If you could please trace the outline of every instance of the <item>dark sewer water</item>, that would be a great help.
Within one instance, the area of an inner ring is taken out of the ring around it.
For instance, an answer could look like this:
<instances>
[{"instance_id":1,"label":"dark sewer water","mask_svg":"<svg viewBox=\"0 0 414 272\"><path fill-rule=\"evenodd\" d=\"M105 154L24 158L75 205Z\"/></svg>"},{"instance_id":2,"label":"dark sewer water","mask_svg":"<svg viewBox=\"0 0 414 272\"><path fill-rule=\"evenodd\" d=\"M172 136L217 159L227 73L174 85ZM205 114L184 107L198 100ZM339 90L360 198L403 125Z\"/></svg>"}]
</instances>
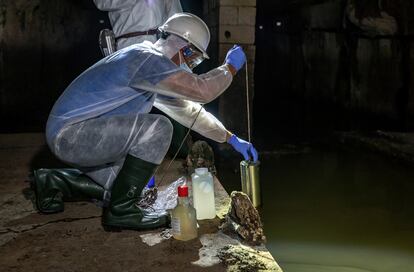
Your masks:
<instances>
[{"instance_id":1,"label":"dark sewer water","mask_svg":"<svg viewBox=\"0 0 414 272\"><path fill-rule=\"evenodd\" d=\"M267 247L285 272L360 272L364 271L391 272L414 272L414 171L412 167L404 166L375 154L341 148L331 149L312 149L306 153L261 156L261 182L263 197L262 217L268 242ZM232 169L223 169L219 167L219 177L228 191L240 189L240 179L237 164L233 164Z\"/></svg>"}]
</instances>

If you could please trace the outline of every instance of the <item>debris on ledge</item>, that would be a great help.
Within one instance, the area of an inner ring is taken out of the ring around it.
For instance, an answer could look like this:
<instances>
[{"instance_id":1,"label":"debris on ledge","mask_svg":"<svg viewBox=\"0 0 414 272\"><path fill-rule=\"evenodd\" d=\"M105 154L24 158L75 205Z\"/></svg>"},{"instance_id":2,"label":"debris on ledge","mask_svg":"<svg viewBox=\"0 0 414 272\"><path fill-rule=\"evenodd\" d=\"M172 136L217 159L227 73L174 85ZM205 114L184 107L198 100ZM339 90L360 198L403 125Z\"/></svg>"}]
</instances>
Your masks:
<instances>
[{"instance_id":1,"label":"debris on ledge","mask_svg":"<svg viewBox=\"0 0 414 272\"><path fill-rule=\"evenodd\" d=\"M259 245L266 242L266 238L264 234L263 225L260 216L258 212L247 195L243 192L233 191L230 196L231 200L230 208L229 209L224 222L220 227L224 233L230 234L228 235L237 234L245 242L251 245Z\"/></svg>"},{"instance_id":2,"label":"debris on ledge","mask_svg":"<svg viewBox=\"0 0 414 272\"><path fill-rule=\"evenodd\" d=\"M261 250L239 244L240 245L228 245L220 249L218 253L218 258L224 262L228 266L227 271L241 272L264 271L281 271L279 267L276 266L273 259L270 254L267 250Z\"/></svg>"}]
</instances>

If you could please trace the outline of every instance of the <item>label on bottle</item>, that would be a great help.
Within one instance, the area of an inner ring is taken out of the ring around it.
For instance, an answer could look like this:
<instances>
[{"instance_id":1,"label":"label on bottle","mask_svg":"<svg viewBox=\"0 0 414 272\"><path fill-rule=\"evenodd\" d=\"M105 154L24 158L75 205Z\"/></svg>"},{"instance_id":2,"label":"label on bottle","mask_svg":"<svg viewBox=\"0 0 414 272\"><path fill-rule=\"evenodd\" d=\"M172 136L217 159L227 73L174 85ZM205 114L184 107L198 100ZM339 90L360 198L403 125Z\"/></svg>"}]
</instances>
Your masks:
<instances>
[{"instance_id":1,"label":"label on bottle","mask_svg":"<svg viewBox=\"0 0 414 272\"><path fill-rule=\"evenodd\" d=\"M179 218L172 218L171 222L172 230L172 234L175 235L180 235L181 233L181 229L180 222Z\"/></svg>"}]
</instances>

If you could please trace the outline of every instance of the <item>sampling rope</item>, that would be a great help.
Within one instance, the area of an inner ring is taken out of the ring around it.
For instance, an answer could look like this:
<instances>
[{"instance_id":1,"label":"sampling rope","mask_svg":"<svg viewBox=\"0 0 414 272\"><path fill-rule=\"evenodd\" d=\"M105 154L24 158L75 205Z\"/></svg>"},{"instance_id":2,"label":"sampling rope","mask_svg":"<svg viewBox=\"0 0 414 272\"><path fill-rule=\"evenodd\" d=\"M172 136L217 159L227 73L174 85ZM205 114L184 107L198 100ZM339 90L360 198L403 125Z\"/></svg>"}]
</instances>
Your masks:
<instances>
[{"instance_id":1,"label":"sampling rope","mask_svg":"<svg viewBox=\"0 0 414 272\"><path fill-rule=\"evenodd\" d=\"M173 157L167 166L163 170L164 172L159 183L152 188L146 191L143 197L137 204L139 207L146 208L150 208L152 204L154 204L157 198L158 191L158 187L160 187L163 183L167 172L178 155L181 149L192 129L200 113L204 107L200 104L200 108L197 114L187 132L178 149ZM249 88L248 67L248 63L246 58L245 68L246 70L246 94L247 116L248 139L251 143L251 132L250 109L250 101ZM161 167L159 167L155 170L154 176L158 173Z\"/></svg>"},{"instance_id":2,"label":"sampling rope","mask_svg":"<svg viewBox=\"0 0 414 272\"><path fill-rule=\"evenodd\" d=\"M251 129L250 112L250 103L249 86L249 82L248 67L248 63L246 58L245 68L246 72L246 96L247 114L247 120L248 136L248 140L250 144L251 142Z\"/></svg>"},{"instance_id":3,"label":"sampling rope","mask_svg":"<svg viewBox=\"0 0 414 272\"><path fill-rule=\"evenodd\" d=\"M148 189L144 194L137 204L137 206L138 206L145 209L151 208L151 207L155 202L157 198L158 194L158 187L160 187L163 183L167 172L178 155L181 149L192 129L199 115L204 107L201 104L197 114L188 130L179 147L175 154L167 166L163 170L164 172L159 183L152 188ZM161 167L157 167L156 171L155 171L153 176L155 177Z\"/></svg>"},{"instance_id":4,"label":"sampling rope","mask_svg":"<svg viewBox=\"0 0 414 272\"><path fill-rule=\"evenodd\" d=\"M178 149L170 162L166 168L164 168L164 173L161 179L159 184L156 186L160 186L162 183L165 177L167 172L174 161L179 153L183 145L192 129L199 115L203 108L203 106L200 106L200 108L195 118L190 127L189 127L187 132ZM159 168L157 168L156 173L155 171L154 176L158 171Z\"/></svg>"}]
</instances>

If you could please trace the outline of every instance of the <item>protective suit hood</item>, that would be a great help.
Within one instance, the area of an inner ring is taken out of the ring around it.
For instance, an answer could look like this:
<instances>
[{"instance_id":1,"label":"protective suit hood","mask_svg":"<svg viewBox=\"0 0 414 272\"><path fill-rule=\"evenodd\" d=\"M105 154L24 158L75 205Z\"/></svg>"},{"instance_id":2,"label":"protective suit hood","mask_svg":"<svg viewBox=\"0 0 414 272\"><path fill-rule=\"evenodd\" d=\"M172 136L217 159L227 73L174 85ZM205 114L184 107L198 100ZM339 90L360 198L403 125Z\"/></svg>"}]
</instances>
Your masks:
<instances>
[{"instance_id":1,"label":"protective suit hood","mask_svg":"<svg viewBox=\"0 0 414 272\"><path fill-rule=\"evenodd\" d=\"M187 41L175 35L170 35L165 39L159 39L154 45L155 49L161 52L165 56L170 59L179 52L181 48L185 47L188 43Z\"/></svg>"}]
</instances>

